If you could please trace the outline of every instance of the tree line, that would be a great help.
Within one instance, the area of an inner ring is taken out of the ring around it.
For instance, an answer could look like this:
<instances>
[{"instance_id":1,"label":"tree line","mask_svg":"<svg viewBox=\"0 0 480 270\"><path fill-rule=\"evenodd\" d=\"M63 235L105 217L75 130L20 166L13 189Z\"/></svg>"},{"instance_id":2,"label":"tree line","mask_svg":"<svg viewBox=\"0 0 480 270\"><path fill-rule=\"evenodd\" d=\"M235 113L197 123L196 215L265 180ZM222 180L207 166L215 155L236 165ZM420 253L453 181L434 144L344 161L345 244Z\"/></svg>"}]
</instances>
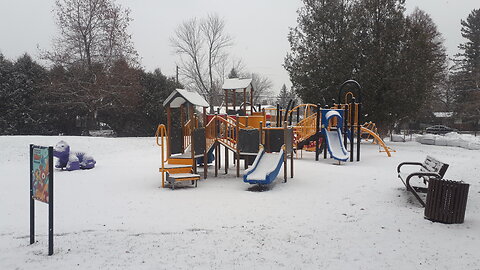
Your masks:
<instances>
[{"instance_id":1,"label":"tree line","mask_svg":"<svg viewBox=\"0 0 480 270\"><path fill-rule=\"evenodd\" d=\"M157 124L166 122L162 103L173 90L180 87L173 78L169 78L162 74L158 69L152 72L147 72L142 69L129 66L125 60L116 60L109 69L94 66L92 70L96 80L91 81L91 73L77 66L45 68L26 54L13 61L7 59L0 54L0 126L0 135L26 134L56 135L60 134L71 135L88 134L88 131L102 128L111 129L119 136L153 136Z\"/></svg>"},{"instance_id":2,"label":"tree line","mask_svg":"<svg viewBox=\"0 0 480 270\"><path fill-rule=\"evenodd\" d=\"M275 100L285 106L289 99L299 98L308 103L330 104L337 95L340 84L348 79L355 79L362 85L365 120L374 120L381 129L386 130L403 123L413 122L435 111L454 111L456 116L476 125L480 119L480 10L473 10L461 24L461 34L467 41L459 45L460 53L454 57L454 65L449 65L442 37L431 17L419 8L406 15L404 0L303 0L303 6L298 11L298 26L291 29L288 38L291 48L283 63L291 78L293 92L283 87ZM139 58L127 29L131 20L129 9L121 6L113 0L56 0L54 10L54 18L60 34L54 39L52 50L40 50L40 58L49 65L39 64L26 54L15 60L10 60L0 55L0 134L80 134L103 127L112 129L120 136L152 135L157 124L164 122L163 100L176 88L184 88L173 78L168 78L158 70L147 72L141 68ZM226 33L224 20L214 14L202 19L190 19L179 25L170 39L171 46L177 52L180 78L184 87L200 92L212 105L220 106L224 102L221 87L225 77L251 77L255 91L254 104L275 96L271 93L272 83L268 78L253 72L247 72L241 60L233 59L228 50L234 39Z\"/></svg>"},{"instance_id":3,"label":"tree line","mask_svg":"<svg viewBox=\"0 0 480 270\"><path fill-rule=\"evenodd\" d=\"M322 104L331 104L333 99L337 99L339 85L347 79L355 79L362 85L365 119L374 121L384 131L402 123L411 122L430 114L435 110L454 110L457 115L478 115L479 101L478 97L479 89L480 35L480 16L478 10L474 10L466 21L462 21L462 35L469 41L459 46L461 54L456 56L456 66L449 71L447 57L441 34L428 14L417 8L410 14L406 15L405 0L303 0L303 7L298 10L298 26L291 29L288 37L291 48L285 59L284 65L290 76L295 91L301 99ZM468 106L465 99L474 105ZM468 98L463 98L466 94L469 88Z\"/></svg>"},{"instance_id":4,"label":"tree line","mask_svg":"<svg viewBox=\"0 0 480 270\"><path fill-rule=\"evenodd\" d=\"M127 28L131 20L130 11L111 0L57 0L53 9L55 21L60 33L53 41L52 50L40 50L40 58L48 63L48 67L42 66L26 54L11 62L0 54L0 108L2 112L0 116L0 134L59 134L74 135L87 134L91 130L102 128L111 129L119 136L151 136L159 123L166 122L162 103L173 90L182 87L172 78L168 78L158 70L147 72L140 67L138 57Z\"/></svg>"}]
</instances>

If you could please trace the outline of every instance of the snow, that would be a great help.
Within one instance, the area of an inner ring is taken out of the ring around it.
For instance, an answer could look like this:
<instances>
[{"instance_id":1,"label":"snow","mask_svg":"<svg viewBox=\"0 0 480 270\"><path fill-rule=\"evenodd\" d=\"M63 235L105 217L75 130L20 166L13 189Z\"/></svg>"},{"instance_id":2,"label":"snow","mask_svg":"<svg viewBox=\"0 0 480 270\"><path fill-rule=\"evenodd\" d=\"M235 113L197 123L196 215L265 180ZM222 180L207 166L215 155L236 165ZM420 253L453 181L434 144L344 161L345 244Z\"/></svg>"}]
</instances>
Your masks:
<instances>
[{"instance_id":1,"label":"snow","mask_svg":"<svg viewBox=\"0 0 480 270\"><path fill-rule=\"evenodd\" d=\"M378 146L363 142L361 161L339 165L332 159L314 161L313 153L303 152L303 159L295 159L295 176L286 183L279 181L269 190L258 192L235 175L233 164L228 175L222 174L223 166L218 178L213 177L214 169L209 168L209 179L199 181L197 188L181 183L173 190L161 188L161 177L159 172L160 154L154 138L47 137L39 136L2 136L0 140L2 159L0 166L2 188L0 192L0 269L467 269L480 269L480 151L454 147L420 144L416 142L388 143L396 151L391 158L378 151ZM449 225L431 222L423 218L424 210L396 176L396 166L403 161L423 161L426 155L430 155L450 165L445 177L454 180L463 180L471 185L464 224ZM32 143L40 145L53 145L63 139L73 148L88 152L96 158L97 164L94 169L85 171L55 171L55 247L53 256L47 256L47 205L36 201L36 244L29 245L29 206L28 145Z\"/></svg>"},{"instance_id":2,"label":"snow","mask_svg":"<svg viewBox=\"0 0 480 270\"><path fill-rule=\"evenodd\" d=\"M471 150L480 150L480 138L472 135L466 134L460 134L456 132L451 132L444 135L427 134L416 137L416 141L423 144L435 145L442 146L446 146L459 147Z\"/></svg>"},{"instance_id":3,"label":"snow","mask_svg":"<svg viewBox=\"0 0 480 270\"><path fill-rule=\"evenodd\" d=\"M163 106L165 106L169 103L171 108L178 108L187 101L195 106L204 107L209 107L209 105L207 101L198 93L194 91L190 91L182 89L177 89L171 93L163 103Z\"/></svg>"},{"instance_id":4,"label":"snow","mask_svg":"<svg viewBox=\"0 0 480 270\"><path fill-rule=\"evenodd\" d=\"M251 84L252 79L246 79L232 78L230 79L225 79L223 84L222 89L227 90L234 90L238 92L243 92L243 89L246 89L247 92L250 91L251 87L252 87Z\"/></svg>"},{"instance_id":5,"label":"snow","mask_svg":"<svg viewBox=\"0 0 480 270\"><path fill-rule=\"evenodd\" d=\"M258 166L255 169L251 174L247 176L247 180L261 180L266 179L267 174L268 174L274 171L278 164L283 161L283 152L279 152L281 153L264 153L262 157L258 162Z\"/></svg>"},{"instance_id":6,"label":"snow","mask_svg":"<svg viewBox=\"0 0 480 270\"><path fill-rule=\"evenodd\" d=\"M452 117L454 113L452 112L433 112L434 116L438 118L448 118Z\"/></svg>"}]
</instances>

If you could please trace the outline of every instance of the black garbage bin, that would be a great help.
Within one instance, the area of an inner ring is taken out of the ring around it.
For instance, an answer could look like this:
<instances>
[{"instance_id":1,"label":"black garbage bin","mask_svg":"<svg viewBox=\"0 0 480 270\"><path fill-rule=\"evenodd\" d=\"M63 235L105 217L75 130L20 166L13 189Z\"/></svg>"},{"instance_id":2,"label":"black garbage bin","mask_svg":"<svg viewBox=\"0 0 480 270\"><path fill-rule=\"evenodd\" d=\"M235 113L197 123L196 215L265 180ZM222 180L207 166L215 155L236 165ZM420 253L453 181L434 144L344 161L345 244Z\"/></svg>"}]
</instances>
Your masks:
<instances>
[{"instance_id":1,"label":"black garbage bin","mask_svg":"<svg viewBox=\"0 0 480 270\"><path fill-rule=\"evenodd\" d=\"M462 182L448 180L430 179L428 184L427 199L425 210L425 218L432 221L450 224L455 223L463 223L464 221L466 207L469 187L469 184Z\"/></svg>"}]
</instances>

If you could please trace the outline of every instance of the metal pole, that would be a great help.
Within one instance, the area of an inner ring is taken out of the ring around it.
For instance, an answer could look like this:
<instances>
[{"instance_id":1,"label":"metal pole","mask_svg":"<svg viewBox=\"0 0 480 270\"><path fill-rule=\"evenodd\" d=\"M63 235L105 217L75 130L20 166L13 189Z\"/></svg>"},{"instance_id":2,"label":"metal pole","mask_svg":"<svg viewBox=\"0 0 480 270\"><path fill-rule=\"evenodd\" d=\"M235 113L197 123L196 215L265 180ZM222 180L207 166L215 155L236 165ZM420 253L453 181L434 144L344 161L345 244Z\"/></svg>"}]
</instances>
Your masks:
<instances>
[{"instance_id":1,"label":"metal pole","mask_svg":"<svg viewBox=\"0 0 480 270\"><path fill-rule=\"evenodd\" d=\"M350 119L349 112L350 114L350 110L348 108L348 103L344 104L344 115L343 119L344 119L343 123L344 145L345 149L347 149L348 143L348 138L347 134L348 130L348 120ZM349 116L348 118L347 120L347 116Z\"/></svg>"},{"instance_id":2,"label":"metal pole","mask_svg":"<svg viewBox=\"0 0 480 270\"><path fill-rule=\"evenodd\" d=\"M214 143L215 151L215 177L219 176L218 175L218 162L219 158L218 156L219 150L218 152L219 148L219 147L217 142Z\"/></svg>"},{"instance_id":3,"label":"metal pole","mask_svg":"<svg viewBox=\"0 0 480 270\"><path fill-rule=\"evenodd\" d=\"M351 100L351 115L352 117L350 119L350 162L353 162L354 156L354 137L355 113L355 99L354 96Z\"/></svg>"},{"instance_id":4,"label":"metal pole","mask_svg":"<svg viewBox=\"0 0 480 270\"><path fill-rule=\"evenodd\" d=\"M297 119L296 123L298 124L299 120L299 116L300 108L301 107L297 108L297 114L296 121Z\"/></svg>"},{"instance_id":5,"label":"metal pole","mask_svg":"<svg viewBox=\"0 0 480 270\"><path fill-rule=\"evenodd\" d=\"M236 118L235 135L236 146L237 146L235 150L236 150L236 160L237 164L236 165L236 176L239 177L240 175L240 155L238 147L239 128L239 116L237 113Z\"/></svg>"},{"instance_id":6,"label":"metal pole","mask_svg":"<svg viewBox=\"0 0 480 270\"><path fill-rule=\"evenodd\" d=\"M327 159L327 149L328 147L326 139L326 134L323 134L323 141L324 147L323 149L324 159ZM326 110L330 109L329 108L328 104L326 104L325 107ZM327 127L328 127L329 123L321 123L324 125Z\"/></svg>"},{"instance_id":7,"label":"metal pole","mask_svg":"<svg viewBox=\"0 0 480 270\"><path fill-rule=\"evenodd\" d=\"M225 170L225 174L228 174L229 161L228 148L225 146L224 145L225 151L225 166L224 164Z\"/></svg>"},{"instance_id":8,"label":"metal pole","mask_svg":"<svg viewBox=\"0 0 480 270\"><path fill-rule=\"evenodd\" d=\"M361 117L361 103L357 103L358 105L358 109L357 107L358 112L357 113L358 117L357 122L357 161L360 161L360 147L361 135L360 133L361 129L360 125Z\"/></svg>"},{"instance_id":9,"label":"metal pole","mask_svg":"<svg viewBox=\"0 0 480 270\"><path fill-rule=\"evenodd\" d=\"M49 240L49 249L48 256L53 255L54 243L53 239L54 235L54 187L53 154L53 147L50 146L48 149L49 155L49 185L48 189L49 197L49 228L48 232Z\"/></svg>"},{"instance_id":10,"label":"metal pole","mask_svg":"<svg viewBox=\"0 0 480 270\"><path fill-rule=\"evenodd\" d=\"M284 165L284 181L286 184L287 180L287 174L288 176L287 167L287 144L286 146L287 138L287 126L288 124L286 120L285 120L283 124L284 134L284 142L283 147L284 153L283 157Z\"/></svg>"},{"instance_id":11,"label":"metal pole","mask_svg":"<svg viewBox=\"0 0 480 270\"><path fill-rule=\"evenodd\" d=\"M320 104L317 104L317 109L316 122L315 126L316 126L315 140L315 160L318 161L319 159L319 148L320 128L320 117L321 113ZM298 117L298 114L297 115Z\"/></svg>"},{"instance_id":12,"label":"metal pole","mask_svg":"<svg viewBox=\"0 0 480 270\"><path fill-rule=\"evenodd\" d=\"M275 126L279 127L280 125L280 104L277 103L277 113L275 119L277 122L277 124Z\"/></svg>"},{"instance_id":13,"label":"metal pole","mask_svg":"<svg viewBox=\"0 0 480 270\"><path fill-rule=\"evenodd\" d=\"M29 198L30 206L30 244L33 244L35 240L35 213L34 208L35 205L33 197L33 149L34 145L30 143L30 172L29 170L30 178L29 176L30 182L30 194Z\"/></svg>"}]
</instances>

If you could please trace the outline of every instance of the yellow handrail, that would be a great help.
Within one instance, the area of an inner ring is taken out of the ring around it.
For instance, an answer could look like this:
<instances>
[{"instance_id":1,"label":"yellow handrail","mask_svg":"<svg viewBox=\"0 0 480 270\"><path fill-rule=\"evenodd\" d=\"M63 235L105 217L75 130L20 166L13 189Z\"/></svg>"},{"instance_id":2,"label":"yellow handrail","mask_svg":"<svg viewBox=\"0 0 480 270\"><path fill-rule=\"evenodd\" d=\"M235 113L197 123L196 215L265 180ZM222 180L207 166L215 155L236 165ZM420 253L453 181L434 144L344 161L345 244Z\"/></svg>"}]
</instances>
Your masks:
<instances>
[{"instance_id":1,"label":"yellow handrail","mask_svg":"<svg viewBox=\"0 0 480 270\"><path fill-rule=\"evenodd\" d=\"M287 119L289 119L290 115L296 111L302 109L300 108L305 107L303 114L303 119L305 119L315 113L316 112L312 111L312 108L317 108L317 105L313 104L308 104L308 103L306 104L300 104L288 111L286 120Z\"/></svg>"},{"instance_id":2,"label":"yellow handrail","mask_svg":"<svg viewBox=\"0 0 480 270\"><path fill-rule=\"evenodd\" d=\"M167 135L165 125L161 124L159 126L158 124L157 130L155 135L156 137L156 144L161 147L161 163L162 183L162 188L164 188L165 184L164 165L165 161L164 156L164 148L166 133ZM161 139L161 143L159 142L159 138ZM168 144L167 142L167 146L168 148Z\"/></svg>"},{"instance_id":3,"label":"yellow handrail","mask_svg":"<svg viewBox=\"0 0 480 270\"><path fill-rule=\"evenodd\" d=\"M294 128L294 130L297 135L296 141L299 142L309 138L311 136L316 133L316 114L314 114L300 121Z\"/></svg>"},{"instance_id":4,"label":"yellow handrail","mask_svg":"<svg viewBox=\"0 0 480 270\"><path fill-rule=\"evenodd\" d=\"M216 141L222 142L224 144L234 149L236 149L237 140L238 132L236 131L237 127L237 121L232 118L227 118L217 115L210 120L206 127L206 137L209 142L210 146ZM217 136L216 132L217 130L221 133ZM244 125L238 123L239 128ZM217 120L218 122L218 128L217 125Z\"/></svg>"}]
</instances>

